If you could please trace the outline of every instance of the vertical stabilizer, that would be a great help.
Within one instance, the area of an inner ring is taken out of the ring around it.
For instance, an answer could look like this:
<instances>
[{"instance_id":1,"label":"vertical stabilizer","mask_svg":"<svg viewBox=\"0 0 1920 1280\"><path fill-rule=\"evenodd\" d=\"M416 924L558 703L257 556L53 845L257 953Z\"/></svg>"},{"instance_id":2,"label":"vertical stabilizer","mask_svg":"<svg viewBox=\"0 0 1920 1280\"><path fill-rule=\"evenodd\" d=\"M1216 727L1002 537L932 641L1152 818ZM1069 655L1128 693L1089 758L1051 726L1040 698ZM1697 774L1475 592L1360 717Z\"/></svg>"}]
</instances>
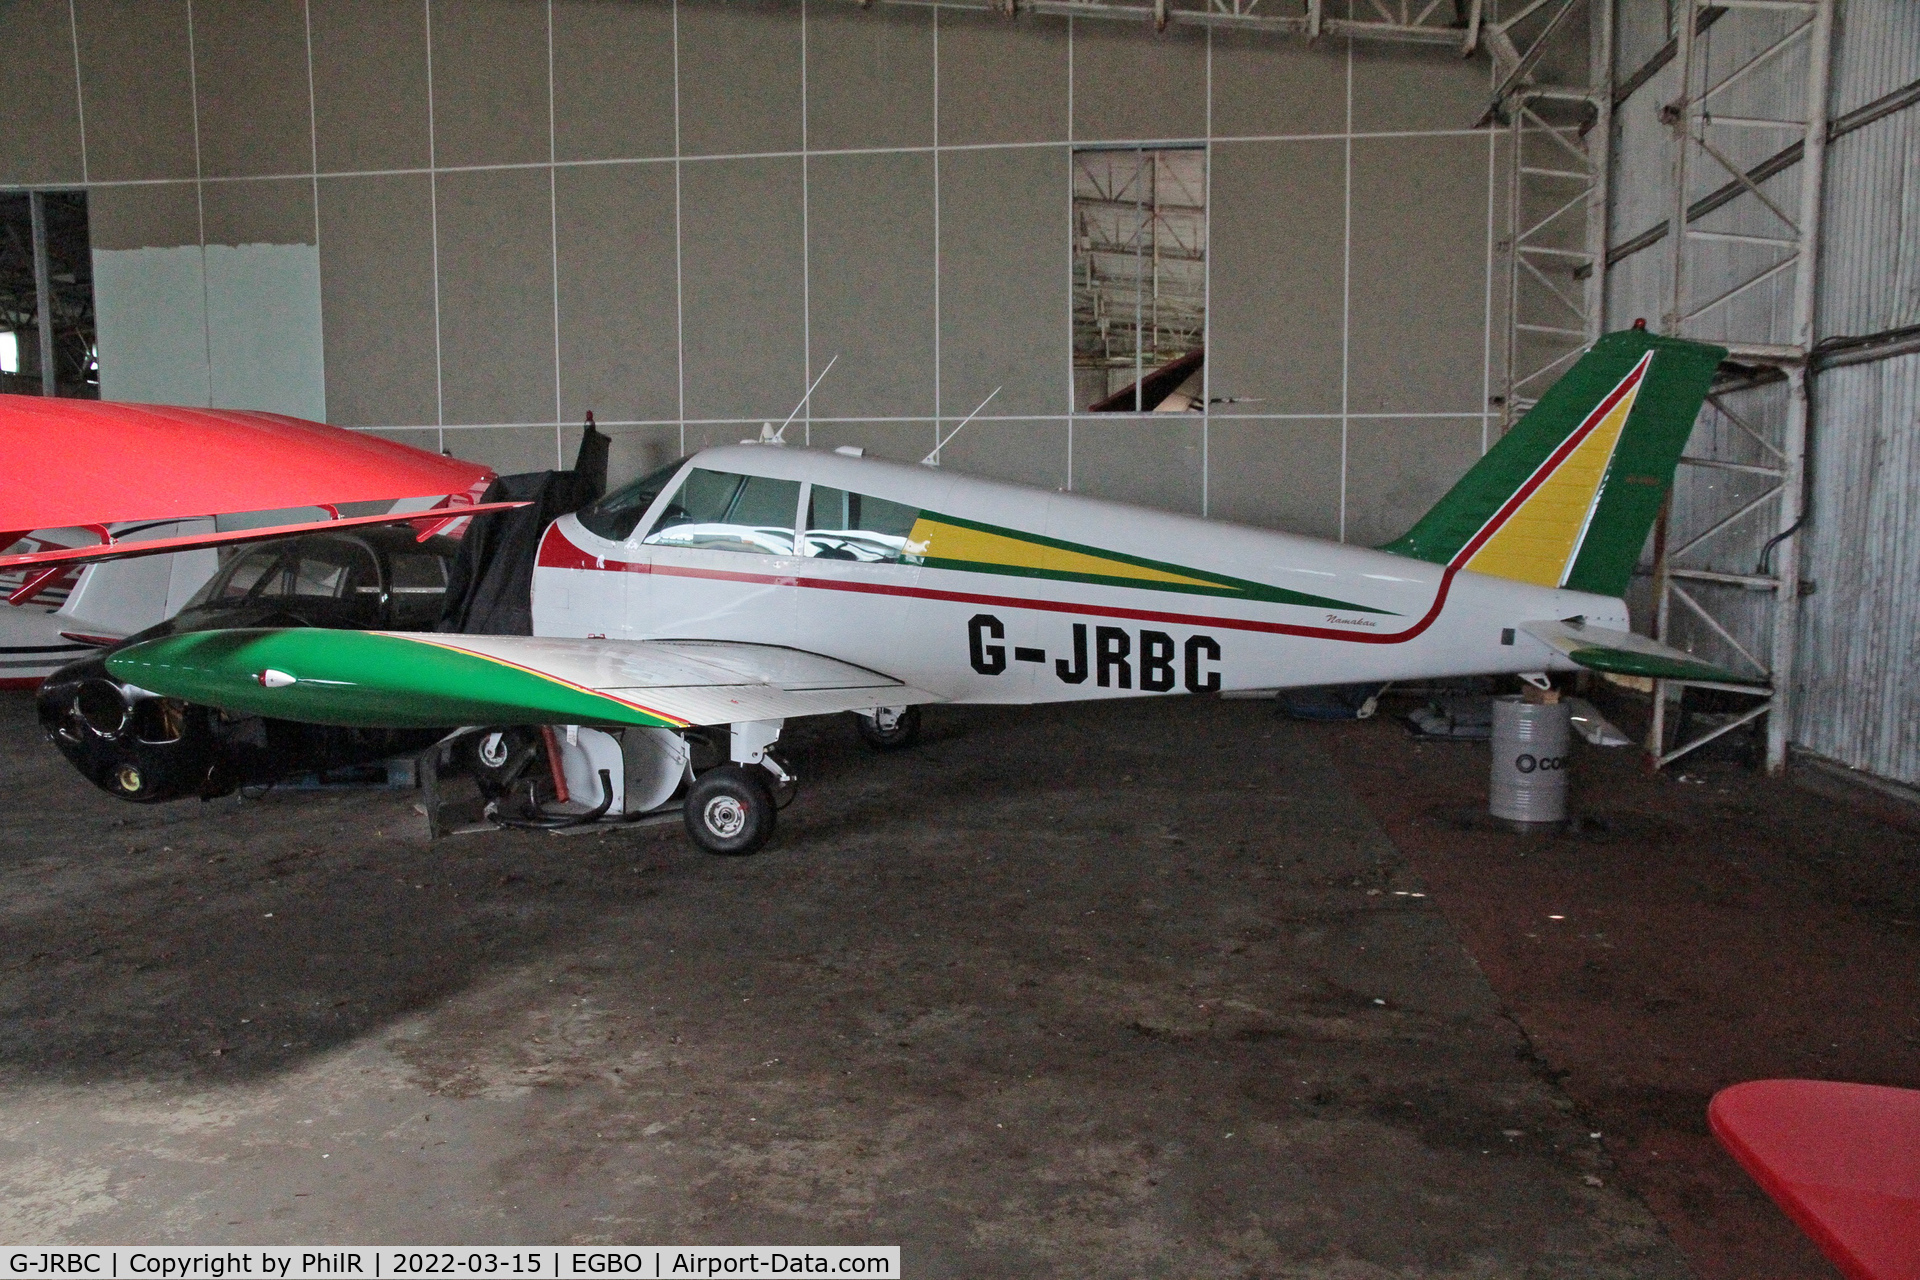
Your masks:
<instances>
[{"instance_id":1,"label":"vertical stabilizer","mask_svg":"<svg viewBox=\"0 0 1920 1280\"><path fill-rule=\"evenodd\" d=\"M1613 596L1623 595L1717 366L1727 353L1723 348L1650 334L1638 328L1604 335L1545 395L1409 532L1383 550L1492 576Z\"/></svg>"}]
</instances>

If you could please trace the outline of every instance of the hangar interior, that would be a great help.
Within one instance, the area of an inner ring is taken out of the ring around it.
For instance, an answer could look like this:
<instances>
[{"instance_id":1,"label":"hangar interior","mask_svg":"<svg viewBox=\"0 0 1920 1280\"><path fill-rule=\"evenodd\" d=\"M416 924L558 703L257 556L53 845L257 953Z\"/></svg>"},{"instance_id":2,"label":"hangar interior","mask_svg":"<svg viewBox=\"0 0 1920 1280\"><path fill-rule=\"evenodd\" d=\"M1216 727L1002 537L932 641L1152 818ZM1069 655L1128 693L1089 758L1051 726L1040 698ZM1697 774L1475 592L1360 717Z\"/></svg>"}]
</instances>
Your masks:
<instances>
[{"instance_id":1,"label":"hangar interior","mask_svg":"<svg viewBox=\"0 0 1920 1280\"><path fill-rule=\"evenodd\" d=\"M1712 1089L1761 1074L1920 1084L1914 786L1920 786L1920 449L1920 9L1904 0L1008 0L143 0L11 0L0 8L6 391L284 412L521 473L568 465L589 414L610 440L613 485L793 415L790 440L1005 480L1373 547L1405 533L1601 334L1633 324L1729 348L1629 597L1637 625L1742 677L1595 693L1648 752L1581 750L1574 787L1585 826L1522 838L1483 821L1485 748L1407 741L1389 721L1306 726L1255 700L941 713L912 757L863 757L848 734L813 725L796 748L815 787L770 855L732 866L636 834L567 841L514 832L427 845L405 795L315 791L132 811L78 785L12 697L4 750L22 802L3 822L10 933L0 1145L0 1233L12 1238L898 1238L921 1274L1833 1275L1706 1134Z\"/></svg>"}]
</instances>

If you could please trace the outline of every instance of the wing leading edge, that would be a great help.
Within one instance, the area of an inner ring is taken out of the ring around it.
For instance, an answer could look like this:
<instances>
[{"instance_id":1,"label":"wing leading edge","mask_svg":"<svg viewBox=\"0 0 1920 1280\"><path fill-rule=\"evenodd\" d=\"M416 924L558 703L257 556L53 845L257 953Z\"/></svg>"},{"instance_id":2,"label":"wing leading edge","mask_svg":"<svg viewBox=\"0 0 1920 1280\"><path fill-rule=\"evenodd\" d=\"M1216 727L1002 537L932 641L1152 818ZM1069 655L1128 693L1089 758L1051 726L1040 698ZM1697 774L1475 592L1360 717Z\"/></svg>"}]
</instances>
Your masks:
<instances>
[{"instance_id":1,"label":"wing leading edge","mask_svg":"<svg viewBox=\"0 0 1920 1280\"><path fill-rule=\"evenodd\" d=\"M295 628L182 633L132 645L106 659L113 675L154 693L233 711L295 721L372 728L426 727L471 724L568 724L681 727L776 719L939 701L937 696L873 671L827 657L778 646L718 641L649 641L357 631Z\"/></svg>"}]
</instances>

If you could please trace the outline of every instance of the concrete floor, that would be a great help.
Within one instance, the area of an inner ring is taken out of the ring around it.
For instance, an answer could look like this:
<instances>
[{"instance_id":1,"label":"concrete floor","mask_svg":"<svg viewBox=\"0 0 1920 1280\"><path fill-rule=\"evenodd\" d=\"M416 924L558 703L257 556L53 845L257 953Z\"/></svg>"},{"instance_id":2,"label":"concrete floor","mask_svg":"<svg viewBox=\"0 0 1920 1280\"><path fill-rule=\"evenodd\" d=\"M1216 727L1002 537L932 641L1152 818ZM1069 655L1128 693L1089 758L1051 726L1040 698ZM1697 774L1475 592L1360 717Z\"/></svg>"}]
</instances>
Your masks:
<instances>
[{"instance_id":1,"label":"concrete floor","mask_svg":"<svg viewBox=\"0 0 1920 1280\"><path fill-rule=\"evenodd\" d=\"M789 740L806 785L766 854L735 861L695 853L674 830L571 837L504 832L426 843L406 792L275 793L258 802L135 808L93 791L37 736L25 697L0 700L0 757L11 801L0 820L0 1240L11 1242L898 1242L911 1276L1685 1277L1687 1264L1606 1155L1414 873L1335 768L1322 729L1276 720L1272 704L1185 699L1029 711L949 710L929 714L929 742L901 756L868 755L842 722L799 725Z\"/></svg>"},{"instance_id":2,"label":"concrete floor","mask_svg":"<svg viewBox=\"0 0 1920 1280\"><path fill-rule=\"evenodd\" d=\"M1647 773L1636 750L1577 750L1573 778L1581 830L1523 837L1495 828L1482 813L1489 764L1487 747L1412 743L1387 724L1324 726L1319 738L1359 800L1419 873L1541 1059L1603 1140L1621 1182L1645 1198L1702 1280L1838 1280L1839 1273L1730 1158L1708 1131L1705 1110L1714 1091L1744 1080L1798 1077L1920 1088L1920 810L1797 763L1787 784L1730 759L1692 756L1659 775ZM1612 713L1632 729L1635 704L1616 701Z\"/></svg>"}]
</instances>

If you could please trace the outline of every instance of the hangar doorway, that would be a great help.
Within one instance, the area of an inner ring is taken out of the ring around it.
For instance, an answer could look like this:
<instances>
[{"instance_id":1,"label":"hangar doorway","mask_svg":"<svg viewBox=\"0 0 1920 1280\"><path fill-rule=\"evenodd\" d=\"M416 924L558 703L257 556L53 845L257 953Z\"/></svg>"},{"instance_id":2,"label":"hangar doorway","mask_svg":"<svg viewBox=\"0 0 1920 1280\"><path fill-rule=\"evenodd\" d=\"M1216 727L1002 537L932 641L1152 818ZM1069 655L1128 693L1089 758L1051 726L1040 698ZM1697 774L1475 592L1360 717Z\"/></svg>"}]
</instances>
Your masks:
<instances>
[{"instance_id":1,"label":"hangar doorway","mask_svg":"<svg viewBox=\"0 0 1920 1280\"><path fill-rule=\"evenodd\" d=\"M1074 407L1077 411L1106 412L1199 411L1205 409L1204 357L1207 274L1206 150L1202 147L1110 148L1079 149L1074 153L1072 210Z\"/></svg>"}]
</instances>

